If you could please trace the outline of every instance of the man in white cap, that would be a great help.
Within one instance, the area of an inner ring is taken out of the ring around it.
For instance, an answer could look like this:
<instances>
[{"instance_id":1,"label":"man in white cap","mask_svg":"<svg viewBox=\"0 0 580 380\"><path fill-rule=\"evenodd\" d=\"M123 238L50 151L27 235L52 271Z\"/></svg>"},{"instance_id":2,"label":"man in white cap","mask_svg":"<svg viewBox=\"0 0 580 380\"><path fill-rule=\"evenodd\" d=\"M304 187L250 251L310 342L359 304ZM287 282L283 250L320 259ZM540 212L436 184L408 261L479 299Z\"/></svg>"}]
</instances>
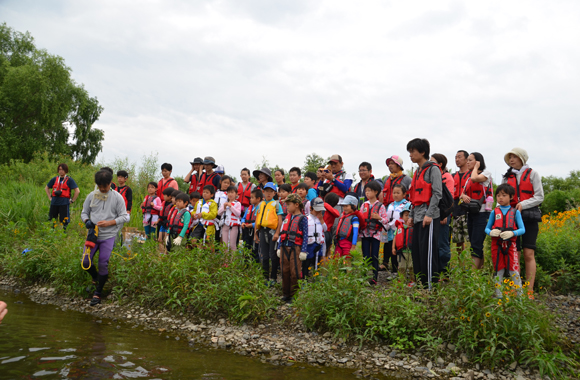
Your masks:
<instances>
[{"instance_id":1,"label":"man in white cap","mask_svg":"<svg viewBox=\"0 0 580 380\"><path fill-rule=\"evenodd\" d=\"M533 288L535 280L536 268L535 256L536 242L539 230L539 223L542 217L539 207L544 199L544 193L540 174L536 171L531 169L527 164L528 158L528 153L524 149L516 147L504 155L504 160L510 168L504 176L502 182L510 185L517 191L513 199L511 205L521 212L522 217L525 229L525 233L516 239L517 250L521 254L522 248L525 264L525 271L526 279L529 283L528 290L528 296L533 299Z\"/></svg>"}]
</instances>

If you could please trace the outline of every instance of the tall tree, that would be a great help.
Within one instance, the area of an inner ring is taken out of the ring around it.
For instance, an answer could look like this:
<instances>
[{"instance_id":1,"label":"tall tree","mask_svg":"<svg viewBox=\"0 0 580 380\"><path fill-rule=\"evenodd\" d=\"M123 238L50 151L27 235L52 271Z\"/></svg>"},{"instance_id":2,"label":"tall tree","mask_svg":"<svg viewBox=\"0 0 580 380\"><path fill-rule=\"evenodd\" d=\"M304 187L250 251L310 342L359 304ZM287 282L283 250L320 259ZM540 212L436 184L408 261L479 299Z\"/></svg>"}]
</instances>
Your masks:
<instances>
[{"instance_id":1,"label":"tall tree","mask_svg":"<svg viewBox=\"0 0 580 380\"><path fill-rule=\"evenodd\" d=\"M310 171L311 172L316 173L319 167L322 166L326 166L328 162L328 157L326 160L322 157L315 153L310 153L312 154L307 155L304 162L304 166L302 168L302 172L305 173Z\"/></svg>"},{"instance_id":2,"label":"tall tree","mask_svg":"<svg viewBox=\"0 0 580 380\"><path fill-rule=\"evenodd\" d=\"M71 69L66 66L63 58L36 47L31 34L17 32L3 23L0 27L0 163L6 163L12 159L31 160L35 152L45 151L52 155L64 154L86 163L93 163L101 150L104 137L104 131L93 127L103 110L96 98L90 96L83 86L76 83L71 77Z\"/></svg>"}]
</instances>

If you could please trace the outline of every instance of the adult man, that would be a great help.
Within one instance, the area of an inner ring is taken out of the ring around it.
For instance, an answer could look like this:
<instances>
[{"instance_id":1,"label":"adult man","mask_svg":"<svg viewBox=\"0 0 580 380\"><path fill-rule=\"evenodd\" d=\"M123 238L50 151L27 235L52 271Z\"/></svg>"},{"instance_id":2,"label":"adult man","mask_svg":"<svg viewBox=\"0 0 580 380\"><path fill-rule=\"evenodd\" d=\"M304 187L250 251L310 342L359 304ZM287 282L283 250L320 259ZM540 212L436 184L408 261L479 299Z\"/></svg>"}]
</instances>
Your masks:
<instances>
[{"instance_id":1,"label":"adult man","mask_svg":"<svg viewBox=\"0 0 580 380\"><path fill-rule=\"evenodd\" d=\"M97 235L96 243L90 252L90 255L84 254L82 264L87 270L96 286L90 305L94 306L101 303L101 296L104 286L108 279L108 265L114 244L116 235L123 224L129 221L129 216L127 212L124 200L121 194L111 190L112 174L104 169L95 173L95 182L98 189L90 193L87 197L83 205L83 210L81 214L81 218L89 232L95 231ZM94 263L94 257L98 249L99 253L99 258L98 273Z\"/></svg>"},{"instance_id":2,"label":"adult man","mask_svg":"<svg viewBox=\"0 0 580 380\"><path fill-rule=\"evenodd\" d=\"M386 164L389 168L390 174L385 180L382 192L379 197L379 201L382 201L386 208L387 206L394 201L392 194L393 187L397 184L401 184L405 186L406 190L408 191L411 184L412 179L403 173L403 160L399 155L394 155L386 159Z\"/></svg>"},{"instance_id":3,"label":"adult man","mask_svg":"<svg viewBox=\"0 0 580 380\"><path fill-rule=\"evenodd\" d=\"M213 170L218 167L216 166L214 158L210 156L206 156L203 161L203 164L205 171L200 179L201 187L202 191L205 186L209 185L213 186L216 191L219 189L219 184L222 177Z\"/></svg>"},{"instance_id":4,"label":"adult man","mask_svg":"<svg viewBox=\"0 0 580 380\"><path fill-rule=\"evenodd\" d=\"M179 190L177 182L171 177L172 169L172 165L169 163L163 163L161 166L162 179L158 183L157 193L156 194L158 198L163 199L163 192L166 188L171 187L177 190Z\"/></svg>"},{"instance_id":5,"label":"adult man","mask_svg":"<svg viewBox=\"0 0 580 380\"><path fill-rule=\"evenodd\" d=\"M471 172L467 169L467 161L469 154L466 150L460 150L456 153L455 162L459 170L453 175L453 177L455 184L454 198L452 234L453 242L457 244L458 251L461 252L465 249L465 241L468 241L468 229L467 216L465 210L459 206L459 202L460 196L465 187L466 183L471 176Z\"/></svg>"},{"instance_id":6,"label":"adult man","mask_svg":"<svg viewBox=\"0 0 580 380\"><path fill-rule=\"evenodd\" d=\"M70 204L75 202L80 192L78 187L74 180L67 175L69 170L67 164L63 163L57 167L58 176L53 177L48 183L45 188L45 191L51 204L49 210L49 220L59 218L60 223L62 223L65 229L70 221Z\"/></svg>"},{"instance_id":7,"label":"adult man","mask_svg":"<svg viewBox=\"0 0 580 380\"><path fill-rule=\"evenodd\" d=\"M331 156L328 162L329 166L323 170L323 180L319 181L318 186L319 192L323 198L327 193L336 193L339 197L339 202L343 200L347 192L350 190L353 180L352 176L344 171L342 157L337 154Z\"/></svg>"},{"instance_id":8,"label":"adult man","mask_svg":"<svg viewBox=\"0 0 580 380\"><path fill-rule=\"evenodd\" d=\"M361 179L355 186L353 190L359 200L359 209L361 204L368 200L365 194L365 188L368 183L373 180L377 182L383 187L383 183L380 179L376 179L372 173L372 165L367 162L362 162L359 166L359 170L358 172Z\"/></svg>"},{"instance_id":9,"label":"adult man","mask_svg":"<svg viewBox=\"0 0 580 380\"><path fill-rule=\"evenodd\" d=\"M192 167L184 179L184 182L190 184L188 191L188 194L198 191L201 195L201 192L199 188L200 180L202 173L201 166L203 163L202 157L197 157L190 163Z\"/></svg>"}]
</instances>

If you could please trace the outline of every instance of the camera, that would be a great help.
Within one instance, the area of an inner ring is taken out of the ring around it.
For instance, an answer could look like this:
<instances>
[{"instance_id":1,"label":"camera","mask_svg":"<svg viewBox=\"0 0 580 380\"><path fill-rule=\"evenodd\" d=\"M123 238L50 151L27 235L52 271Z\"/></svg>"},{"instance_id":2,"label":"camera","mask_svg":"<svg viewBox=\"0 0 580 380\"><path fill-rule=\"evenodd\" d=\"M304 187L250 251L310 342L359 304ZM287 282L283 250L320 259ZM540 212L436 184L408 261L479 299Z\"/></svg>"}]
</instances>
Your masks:
<instances>
[{"instance_id":1,"label":"camera","mask_svg":"<svg viewBox=\"0 0 580 380\"><path fill-rule=\"evenodd\" d=\"M55 190L54 192L54 196L59 197L61 196L62 192L61 190Z\"/></svg>"}]
</instances>

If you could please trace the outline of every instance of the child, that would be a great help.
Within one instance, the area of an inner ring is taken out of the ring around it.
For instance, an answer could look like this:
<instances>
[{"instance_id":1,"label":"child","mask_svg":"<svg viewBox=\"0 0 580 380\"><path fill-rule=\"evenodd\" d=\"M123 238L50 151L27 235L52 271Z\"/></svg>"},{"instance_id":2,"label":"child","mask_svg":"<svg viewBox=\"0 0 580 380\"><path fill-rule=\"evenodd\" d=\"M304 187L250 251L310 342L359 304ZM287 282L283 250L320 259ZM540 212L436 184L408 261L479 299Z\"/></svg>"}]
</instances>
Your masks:
<instances>
[{"instance_id":1,"label":"child","mask_svg":"<svg viewBox=\"0 0 580 380\"><path fill-rule=\"evenodd\" d=\"M407 225L411 208L410 202L407 202L400 213L400 219L395 220L395 225L396 231L394 237L394 241L392 245L392 256L396 257L398 264L398 273L406 279L409 278L411 282L408 286L413 286L415 281L413 271L413 263L411 253L412 240L413 232L413 228ZM389 254L386 250L384 254ZM401 186L405 185L397 184Z\"/></svg>"},{"instance_id":2,"label":"child","mask_svg":"<svg viewBox=\"0 0 580 380\"><path fill-rule=\"evenodd\" d=\"M496 275L496 298L502 298L501 285L502 278L509 273L511 281L513 281L519 295L523 293L521 278L519 272L519 261L518 252L516 246L516 237L525 234L525 228L520 211L511 206L510 204L515 195L515 190L511 185L505 184L500 184L496 190L496 200L498 205L491 214L486 227L485 232L492 237L492 259Z\"/></svg>"},{"instance_id":3,"label":"child","mask_svg":"<svg viewBox=\"0 0 580 380\"><path fill-rule=\"evenodd\" d=\"M149 182L147 189L148 194L141 205L141 208L143 212L143 224L145 233L148 239L150 239L152 234L154 234L159 218L159 214L162 207L162 202L156 195L158 184L155 182Z\"/></svg>"},{"instance_id":4,"label":"child","mask_svg":"<svg viewBox=\"0 0 580 380\"><path fill-rule=\"evenodd\" d=\"M270 287L276 284L279 265L279 259L276 254L276 246L282 222L282 216L283 212L279 202L273 199L276 192L276 187L271 181L264 185L264 199L259 206L256 218L254 238L257 243L259 240L259 250L261 258L264 275L269 282Z\"/></svg>"},{"instance_id":5,"label":"child","mask_svg":"<svg viewBox=\"0 0 580 380\"><path fill-rule=\"evenodd\" d=\"M295 193L299 195L302 200L303 204L303 208L302 208L304 216L305 215L309 215L310 213L310 201L307 199L308 187L305 183L300 183L296 186L295 191Z\"/></svg>"},{"instance_id":6,"label":"child","mask_svg":"<svg viewBox=\"0 0 580 380\"><path fill-rule=\"evenodd\" d=\"M227 188L227 201L221 204L218 211L218 215L222 215L223 225L221 233L222 241L227 246L230 251L234 251L237 247L237 237L239 232L241 209L241 203L235 200L238 198L238 192L236 186L231 186Z\"/></svg>"},{"instance_id":7,"label":"child","mask_svg":"<svg viewBox=\"0 0 580 380\"><path fill-rule=\"evenodd\" d=\"M371 262L373 269L373 279L370 284L375 284L378 278L379 262L380 238L382 230L386 228L389 220L384 205L377 199L382 190L381 184L374 180L367 183L364 189L364 193L367 200L361 205L361 212L367 223L366 228L361 229L361 241L363 257Z\"/></svg>"},{"instance_id":8,"label":"child","mask_svg":"<svg viewBox=\"0 0 580 380\"><path fill-rule=\"evenodd\" d=\"M312 172L307 172L304 176L304 182L308 187L307 200L311 202L314 198L318 197L318 194L316 189L315 189L317 182L317 174L316 174Z\"/></svg>"},{"instance_id":9,"label":"child","mask_svg":"<svg viewBox=\"0 0 580 380\"><path fill-rule=\"evenodd\" d=\"M291 184L287 184L283 183L285 184L280 185L278 189L278 200L281 206L283 211L282 218L284 220L288 214L285 202L286 197L292 192Z\"/></svg>"},{"instance_id":10,"label":"child","mask_svg":"<svg viewBox=\"0 0 580 380\"><path fill-rule=\"evenodd\" d=\"M290 194L286 199L288 214L282 225L280 233L280 240L277 255L281 260L282 274L283 300L290 303L297 289L298 280L301 276L301 266L300 261L305 261L307 257L308 229L308 220L302 213L303 203L301 198L296 194Z\"/></svg>"},{"instance_id":11,"label":"child","mask_svg":"<svg viewBox=\"0 0 580 380\"><path fill-rule=\"evenodd\" d=\"M117 172L117 177L119 185L115 190L121 194L125 202L127 212L130 216L132 205L132 189L125 184L128 178L128 174L125 170L121 170Z\"/></svg>"},{"instance_id":12,"label":"child","mask_svg":"<svg viewBox=\"0 0 580 380\"><path fill-rule=\"evenodd\" d=\"M218 210L219 210L222 204L226 203L228 198L227 195L227 190L232 184L232 179L228 176L224 176L220 178L219 189L215 194L214 198L217 204ZM215 237L217 243L221 242L221 228L223 225L223 215L218 214L217 220L218 224L216 228Z\"/></svg>"},{"instance_id":13,"label":"child","mask_svg":"<svg viewBox=\"0 0 580 380\"><path fill-rule=\"evenodd\" d=\"M207 240L212 248L213 250L213 242L215 234L217 221L218 207L214 199L215 191L215 187L212 185L206 185L203 190L201 200L197 202L195 213L193 216L198 222L192 234L193 240L200 239Z\"/></svg>"},{"instance_id":14,"label":"child","mask_svg":"<svg viewBox=\"0 0 580 380\"><path fill-rule=\"evenodd\" d=\"M307 251L308 255L306 260L302 264L302 271L304 278L310 275L310 268L314 267L316 271L319 258L325 256L325 238L326 226L322 220L325 209L324 201L320 198L314 198L311 202L311 212L308 216L308 242Z\"/></svg>"},{"instance_id":15,"label":"child","mask_svg":"<svg viewBox=\"0 0 580 380\"><path fill-rule=\"evenodd\" d=\"M388 266L389 262L391 262L392 268L392 273L398 273L398 263L397 256L390 253L393 251L394 234L397 229L395 224L397 220L401 221L400 214L410 203L405 197L406 195L406 187L402 184L398 183L393 185L389 193L393 200L386 209L389 222L386 233L386 241L384 241L383 252L383 262L381 266L381 270L386 270Z\"/></svg>"},{"instance_id":16,"label":"child","mask_svg":"<svg viewBox=\"0 0 580 380\"><path fill-rule=\"evenodd\" d=\"M335 254L337 257L341 257L345 256L350 259L350 251L354 249L356 246L358 238L359 226L359 220L355 213L357 209L358 202L357 198L351 195L346 195L342 202L338 204L343 207L343 213L340 218L338 224L335 237L336 243Z\"/></svg>"},{"instance_id":17,"label":"child","mask_svg":"<svg viewBox=\"0 0 580 380\"><path fill-rule=\"evenodd\" d=\"M201 199L201 195L199 192L195 191L189 195L190 199L188 207L188 211L192 212L193 211L195 210L195 206L197 202Z\"/></svg>"},{"instance_id":18,"label":"child","mask_svg":"<svg viewBox=\"0 0 580 380\"><path fill-rule=\"evenodd\" d=\"M289 174L288 172L291 188L291 193L296 193L298 184L300 183L301 173L301 169L297 167L293 167L289 170ZM304 199L303 197L300 198Z\"/></svg>"},{"instance_id":19,"label":"child","mask_svg":"<svg viewBox=\"0 0 580 380\"><path fill-rule=\"evenodd\" d=\"M339 199L338 195L334 193L328 193L324 198L325 214L324 212L323 220L327 227L325 234L325 243L326 247L325 251L330 254L333 241L334 232L333 230L335 221L340 215L339 211L334 208L338 205Z\"/></svg>"},{"instance_id":20,"label":"child","mask_svg":"<svg viewBox=\"0 0 580 380\"><path fill-rule=\"evenodd\" d=\"M177 191L171 187L167 187L163 192L163 199L161 211L159 215L158 228L158 236L159 248L160 252L165 252L165 241L168 235L168 221L174 207L173 200L173 194Z\"/></svg>"},{"instance_id":21,"label":"child","mask_svg":"<svg viewBox=\"0 0 580 380\"><path fill-rule=\"evenodd\" d=\"M262 202L263 198L263 192L257 188L252 191L250 201L250 206L247 208L243 218L242 219L242 239L246 247L252 251L253 257L258 264L260 260L258 250L258 244L254 240L254 234L256 215L258 209L258 205Z\"/></svg>"},{"instance_id":22,"label":"child","mask_svg":"<svg viewBox=\"0 0 580 380\"><path fill-rule=\"evenodd\" d=\"M251 175L250 170L244 167L241 171L240 175L242 182L238 183L237 191L238 193L238 198L237 200L241 203L242 207L242 213L244 213L247 208L250 207L251 193L257 186L249 181Z\"/></svg>"},{"instance_id":23,"label":"child","mask_svg":"<svg viewBox=\"0 0 580 380\"><path fill-rule=\"evenodd\" d=\"M169 225L170 235L167 239L167 250L170 251L173 245L180 246L183 240L186 239L189 234L191 215L187 208L189 204L189 196L184 193L180 193L175 198L175 209L178 211L173 213Z\"/></svg>"}]
</instances>

